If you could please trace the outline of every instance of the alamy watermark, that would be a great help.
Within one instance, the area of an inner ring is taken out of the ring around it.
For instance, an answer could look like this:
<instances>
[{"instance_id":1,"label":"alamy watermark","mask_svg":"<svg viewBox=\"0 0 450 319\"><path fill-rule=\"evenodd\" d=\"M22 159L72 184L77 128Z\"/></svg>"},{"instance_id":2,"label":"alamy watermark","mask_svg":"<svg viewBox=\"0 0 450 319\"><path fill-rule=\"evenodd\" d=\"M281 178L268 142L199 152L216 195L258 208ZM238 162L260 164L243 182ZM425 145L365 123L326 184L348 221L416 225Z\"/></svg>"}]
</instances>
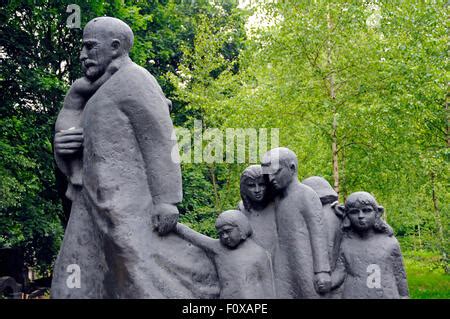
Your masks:
<instances>
[{"instance_id":1,"label":"alamy watermark","mask_svg":"<svg viewBox=\"0 0 450 319\"><path fill-rule=\"evenodd\" d=\"M372 264L368 265L367 270L368 276L366 282L367 287L371 289L377 289L381 288L381 270L379 265L375 264Z\"/></svg>"},{"instance_id":2,"label":"alamy watermark","mask_svg":"<svg viewBox=\"0 0 450 319\"><path fill-rule=\"evenodd\" d=\"M171 138L178 141L178 145L173 148L171 156L174 163L245 163L254 164L259 163L261 158L268 150L279 146L279 128L228 128L221 130L217 128L209 128L203 129L203 122L200 120L195 120L193 130L186 128L175 128Z\"/></svg>"},{"instance_id":3,"label":"alamy watermark","mask_svg":"<svg viewBox=\"0 0 450 319\"><path fill-rule=\"evenodd\" d=\"M373 29L380 28L381 24L382 17L381 12L381 7L375 2L369 2L366 7L368 7L367 8L371 14L370 15L366 20L366 24L369 29Z\"/></svg>"},{"instance_id":4,"label":"alamy watermark","mask_svg":"<svg viewBox=\"0 0 450 319\"><path fill-rule=\"evenodd\" d=\"M66 280L66 284L69 289L80 288L81 288L81 270L79 265L77 264L69 264L66 270L69 275L68 275Z\"/></svg>"},{"instance_id":5,"label":"alamy watermark","mask_svg":"<svg viewBox=\"0 0 450 319\"><path fill-rule=\"evenodd\" d=\"M66 12L71 14L67 17L66 24L67 28L81 28L81 10L79 5L75 4L69 4L66 9Z\"/></svg>"}]
</instances>

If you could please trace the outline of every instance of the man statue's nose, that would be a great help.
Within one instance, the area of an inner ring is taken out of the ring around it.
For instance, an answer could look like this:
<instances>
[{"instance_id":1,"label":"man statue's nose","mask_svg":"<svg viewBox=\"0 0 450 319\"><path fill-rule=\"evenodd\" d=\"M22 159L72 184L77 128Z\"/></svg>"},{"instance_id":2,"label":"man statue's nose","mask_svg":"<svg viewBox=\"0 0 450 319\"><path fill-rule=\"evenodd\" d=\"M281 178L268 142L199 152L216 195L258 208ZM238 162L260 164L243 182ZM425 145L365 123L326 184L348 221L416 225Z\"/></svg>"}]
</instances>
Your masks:
<instances>
[{"instance_id":1,"label":"man statue's nose","mask_svg":"<svg viewBox=\"0 0 450 319\"><path fill-rule=\"evenodd\" d=\"M82 62L87 59L87 55L84 49L83 49L80 54L80 61Z\"/></svg>"},{"instance_id":2,"label":"man statue's nose","mask_svg":"<svg viewBox=\"0 0 450 319\"><path fill-rule=\"evenodd\" d=\"M360 219L364 218L364 215L362 211L360 209L358 216Z\"/></svg>"}]
</instances>

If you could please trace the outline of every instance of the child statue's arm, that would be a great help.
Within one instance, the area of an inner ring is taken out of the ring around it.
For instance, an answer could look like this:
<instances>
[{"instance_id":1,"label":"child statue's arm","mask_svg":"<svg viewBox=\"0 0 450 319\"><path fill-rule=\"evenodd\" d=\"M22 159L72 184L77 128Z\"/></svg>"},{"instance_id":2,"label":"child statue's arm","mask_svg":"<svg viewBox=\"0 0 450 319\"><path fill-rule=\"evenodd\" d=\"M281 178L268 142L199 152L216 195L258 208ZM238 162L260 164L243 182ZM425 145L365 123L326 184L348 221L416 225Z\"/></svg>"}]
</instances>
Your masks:
<instances>
[{"instance_id":1,"label":"child statue's arm","mask_svg":"<svg viewBox=\"0 0 450 319\"><path fill-rule=\"evenodd\" d=\"M398 243L396 239L395 242L392 252L393 264L394 277L395 275L398 291L401 299L402 298L409 298L408 286L407 283L406 274L403 262L403 260L399 244Z\"/></svg>"},{"instance_id":2,"label":"child statue's arm","mask_svg":"<svg viewBox=\"0 0 450 319\"><path fill-rule=\"evenodd\" d=\"M180 223L177 223L175 230L179 236L209 253L216 253L217 248L218 240L209 237L199 233Z\"/></svg>"},{"instance_id":3,"label":"child statue's arm","mask_svg":"<svg viewBox=\"0 0 450 319\"><path fill-rule=\"evenodd\" d=\"M64 105L63 109L80 111L84 108L84 104L118 69L118 68L115 62L112 62L108 67L101 77L96 80L92 82L85 77L80 78L75 81L71 86L66 96L64 101Z\"/></svg>"},{"instance_id":4,"label":"child statue's arm","mask_svg":"<svg viewBox=\"0 0 450 319\"><path fill-rule=\"evenodd\" d=\"M342 285L345 279L346 275L345 258L342 252L341 252L339 257L336 263L336 267L331 276L331 289L335 289Z\"/></svg>"}]
</instances>

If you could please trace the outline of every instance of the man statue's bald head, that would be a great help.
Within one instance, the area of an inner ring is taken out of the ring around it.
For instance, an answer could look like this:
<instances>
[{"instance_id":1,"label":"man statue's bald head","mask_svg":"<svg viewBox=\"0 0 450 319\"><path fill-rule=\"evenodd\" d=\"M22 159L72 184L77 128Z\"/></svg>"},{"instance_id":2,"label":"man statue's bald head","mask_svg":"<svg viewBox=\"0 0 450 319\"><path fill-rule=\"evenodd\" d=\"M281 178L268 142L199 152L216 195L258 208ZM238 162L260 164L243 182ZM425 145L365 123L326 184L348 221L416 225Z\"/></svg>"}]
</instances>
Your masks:
<instances>
[{"instance_id":1,"label":"man statue's bald head","mask_svg":"<svg viewBox=\"0 0 450 319\"><path fill-rule=\"evenodd\" d=\"M119 19L111 17L98 17L89 21L84 28L83 37L87 35L95 35L100 34L105 36L111 39L118 39L121 43L125 51L129 52L133 44L134 37L133 33L131 29L126 23Z\"/></svg>"},{"instance_id":2,"label":"man statue's bald head","mask_svg":"<svg viewBox=\"0 0 450 319\"><path fill-rule=\"evenodd\" d=\"M110 63L114 60L124 56L128 56L130 50L133 44L134 35L130 27L124 22L116 18L110 17L97 17L88 22L84 29L83 36L83 46L80 57L85 75L91 80L96 80L103 74Z\"/></svg>"}]
</instances>

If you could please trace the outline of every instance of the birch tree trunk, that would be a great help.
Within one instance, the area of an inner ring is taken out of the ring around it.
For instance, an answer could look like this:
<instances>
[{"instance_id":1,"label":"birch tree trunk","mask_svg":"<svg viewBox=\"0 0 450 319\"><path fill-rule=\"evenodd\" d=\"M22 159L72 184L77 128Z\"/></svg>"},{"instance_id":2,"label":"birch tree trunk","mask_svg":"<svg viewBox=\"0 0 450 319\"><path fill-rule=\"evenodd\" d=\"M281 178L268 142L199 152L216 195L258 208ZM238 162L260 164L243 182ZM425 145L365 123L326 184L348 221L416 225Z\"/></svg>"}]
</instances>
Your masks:
<instances>
[{"instance_id":1,"label":"birch tree trunk","mask_svg":"<svg viewBox=\"0 0 450 319\"><path fill-rule=\"evenodd\" d=\"M332 139L332 156L333 170L334 186L334 190L339 194L340 183L339 182L339 176L338 153L337 130L338 126L337 117L337 111L335 102L336 98L335 85L335 75L332 69L332 48L331 33L333 25L329 11L328 10L327 17L327 24L329 32L329 38L327 42L327 63L330 71L328 77L329 91L329 95L333 105L333 114L332 131L331 135Z\"/></svg>"},{"instance_id":2,"label":"birch tree trunk","mask_svg":"<svg viewBox=\"0 0 450 319\"><path fill-rule=\"evenodd\" d=\"M443 227L440 212L438 201L436 196L435 183L435 174L433 171L431 174L432 197L435 218L438 229L440 252L441 250L443 260L445 264L445 272L447 273L449 272L445 241Z\"/></svg>"}]
</instances>

